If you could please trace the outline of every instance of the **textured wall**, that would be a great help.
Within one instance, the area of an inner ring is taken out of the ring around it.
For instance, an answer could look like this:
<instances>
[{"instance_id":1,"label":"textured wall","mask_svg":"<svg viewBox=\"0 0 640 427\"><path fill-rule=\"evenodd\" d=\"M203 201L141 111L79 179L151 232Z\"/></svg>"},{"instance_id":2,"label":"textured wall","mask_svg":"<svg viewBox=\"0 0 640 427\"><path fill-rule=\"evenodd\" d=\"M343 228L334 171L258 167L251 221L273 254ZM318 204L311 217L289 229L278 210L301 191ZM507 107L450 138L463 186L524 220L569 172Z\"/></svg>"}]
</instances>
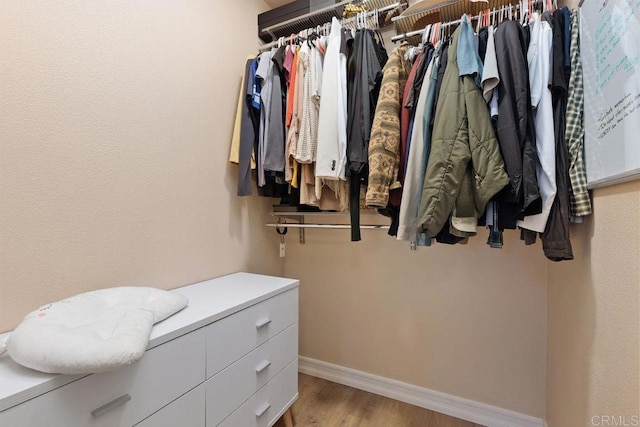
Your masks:
<instances>
[{"instance_id":1,"label":"textured wall","mask_svg":"<svg viewBox=\"0 0 640 427\"><path fill-rule=\"evenodd\" d=\"M547 265L539 246L525 247L514 232L508 233L503 250L491 249L485 245L487 234L483 231L466 246L449 247L444 244L411 252L407 243L398 242L380 231L363 231L363 241L351 244L348 231L307 230L305 246L297 244L297 233L287 237L286 276L300 278L300 354L306 356L509 409L542 418L545 412Z\"/></svg>"},{"instance_id":2,"label":"textured wall","mask_svg":"<svg viewBox=\"0 0 640 427\"><path fill-rule=\"evenodd\" d=\"M626 424L620 423L621 418L616 418L617 425L637 425L640 415L640 181L599 189L594 192L594 214L583 227L572 227L576 262L549 265L547 419L549 427L564 427L601 425L601 416L626 417ZM634 415L636 424L632 424Z\"/></svg>"},{"instance_id":3,"label":"textured wall","mask_svg":"<svg viewBox=\"0 0 640 427\"><path fill-rule=\"evenodd\" d=\"M0 331L11 330L24 315L44 303L87 290L126 284L172 288L240 270L281 274L283 263L278 257L275 233L264 226L269 200L235 197L236 169L226 163L239 84L246 54L257 50L255 15L267 8L261 0L219 1L198 0L182 1L31 1L5 0L0 3Z\"/></svg>"}]
</instances>

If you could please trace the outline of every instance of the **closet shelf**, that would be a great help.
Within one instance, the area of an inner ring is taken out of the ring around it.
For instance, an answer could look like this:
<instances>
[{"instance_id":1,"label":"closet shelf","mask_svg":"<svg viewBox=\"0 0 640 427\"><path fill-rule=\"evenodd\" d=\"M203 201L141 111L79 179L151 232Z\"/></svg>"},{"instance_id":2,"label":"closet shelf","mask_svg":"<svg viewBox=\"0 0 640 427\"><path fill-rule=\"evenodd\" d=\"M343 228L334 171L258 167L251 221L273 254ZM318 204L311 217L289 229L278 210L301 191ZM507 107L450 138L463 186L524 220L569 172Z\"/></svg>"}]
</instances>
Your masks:
<instances>
[{"instance_id":1,"label":"closet shelf","mask_svg":"<svg viewBox=\"0 0 640 427\"><path fill-rule=\"evenodd\" d=\"M346 0L342 0L333 5L316 10L297 17L286 20L262 29L259 37L264 40L269 35L273 41L281 37L287 37L291 35L310 28L314 28L331 22L332 18L342 19L347 5L362 5L366 7L368 11L378 10L382 12L390 12L399 8L403 10L407 8L407 1L403 0L399 1L395 0L366 0L362 1ZM385 22L385 18L381 16L381 22Z\"/></svg>"},{"instance_id":2,"label":"closet shelf","mask_svg":"<svg viewBox=\"0 0 640 427\"><path fill-rule=\"evenodd\" d=\"M414 44L420 41L416 39L422 34L415 34L429 24L433 24L439 22L447 22L459 20L463 14L469 14L476 15L483 10L490 9L497 9L506 6L510 6L519 4L519 0L493 0L489 3L485 1L461 0L454 0L439 2L434 2L430 0L423 0L404 11L400 16L392 18L397 36L393 38L394 41L403 38L408 40Z\"/></svg>"}]
</instances>

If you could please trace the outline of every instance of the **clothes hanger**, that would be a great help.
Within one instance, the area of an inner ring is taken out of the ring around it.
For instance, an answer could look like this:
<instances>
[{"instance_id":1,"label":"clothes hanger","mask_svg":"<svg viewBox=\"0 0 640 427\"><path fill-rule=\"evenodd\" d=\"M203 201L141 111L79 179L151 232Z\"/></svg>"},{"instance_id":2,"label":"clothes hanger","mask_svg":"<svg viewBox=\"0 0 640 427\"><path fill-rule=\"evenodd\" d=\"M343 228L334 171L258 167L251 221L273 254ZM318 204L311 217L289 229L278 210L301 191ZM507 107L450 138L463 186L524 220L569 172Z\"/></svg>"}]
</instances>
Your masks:
<instances>
[{"instance_id":1,"label":"clothes hanger","mask_svg":"<svg viewBox=\"0 0 640 427\"><path fill-rule=\"evenodd\" d=\"M438 22L434 25L434 29L431 40L431 43L434 47L438 43L441 24L442 23Z\"/></svg>"},{"instance_id":2,"label":"clothes hanger","mask_svg":"<svg viewBox=\"0 0 640 427\"><path fill-rule=\"evenodd\" d=\"M428 26L426 28L421 41L422 46L426 45L430 38L433 27L433 24L428 24Z\"/></svg>"}]
</instances>

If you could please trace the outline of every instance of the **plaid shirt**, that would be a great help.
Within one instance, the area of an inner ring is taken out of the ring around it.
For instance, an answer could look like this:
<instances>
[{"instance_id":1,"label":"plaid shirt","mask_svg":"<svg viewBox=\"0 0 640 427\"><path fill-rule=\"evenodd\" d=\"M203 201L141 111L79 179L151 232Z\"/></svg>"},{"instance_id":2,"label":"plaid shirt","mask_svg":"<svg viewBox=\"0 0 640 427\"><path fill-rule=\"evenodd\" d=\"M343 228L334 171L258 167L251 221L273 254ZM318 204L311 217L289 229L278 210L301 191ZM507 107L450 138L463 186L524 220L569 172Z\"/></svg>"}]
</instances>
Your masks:
<instances>
[{"instance_id":1,"label":"plaid shirt","mask_svg":"<svg viewBox=\"0 0 640 427\"><path fill-rule=\"evenodd\" d=\"M570 163L569 172L571 186L570 197L570 208L571 216L578 217L592 214L591 204L587 187L587 182L584 158L584 136L583 117L584 99L582 67L580 59L579 36L578 10L571 10L571 41L570 48L571 70L568 99L566 114L566 139L569 152L569 159Z\"/></svg>"}]
</instances>

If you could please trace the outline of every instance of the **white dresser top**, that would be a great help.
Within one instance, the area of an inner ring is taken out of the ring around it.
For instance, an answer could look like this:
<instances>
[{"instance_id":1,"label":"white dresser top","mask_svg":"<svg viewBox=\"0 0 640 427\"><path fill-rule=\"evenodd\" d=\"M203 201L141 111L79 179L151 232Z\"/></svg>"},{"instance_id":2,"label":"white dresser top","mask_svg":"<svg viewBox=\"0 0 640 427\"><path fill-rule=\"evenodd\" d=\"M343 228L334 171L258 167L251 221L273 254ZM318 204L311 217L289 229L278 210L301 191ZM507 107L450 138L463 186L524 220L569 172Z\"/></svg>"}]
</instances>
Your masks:
<instances>
[{"instance_id":1,"label":"white dresser top","mask_svg":"<svg viewBox=\"0 0 640 427\"><path fill-rule=\"evenodd\" d=\"M186 308L154 326L151 332L150 340L147 348L149 349L211 323L236 312L298 286L298 280L245 273L237 273L205 281L173 290L188 297L189 302ZM0 357L0 412L8 408L81 378L87 375L66 375L46 374L20 366L9 357Z\"/></svg>"}]
</instances>

